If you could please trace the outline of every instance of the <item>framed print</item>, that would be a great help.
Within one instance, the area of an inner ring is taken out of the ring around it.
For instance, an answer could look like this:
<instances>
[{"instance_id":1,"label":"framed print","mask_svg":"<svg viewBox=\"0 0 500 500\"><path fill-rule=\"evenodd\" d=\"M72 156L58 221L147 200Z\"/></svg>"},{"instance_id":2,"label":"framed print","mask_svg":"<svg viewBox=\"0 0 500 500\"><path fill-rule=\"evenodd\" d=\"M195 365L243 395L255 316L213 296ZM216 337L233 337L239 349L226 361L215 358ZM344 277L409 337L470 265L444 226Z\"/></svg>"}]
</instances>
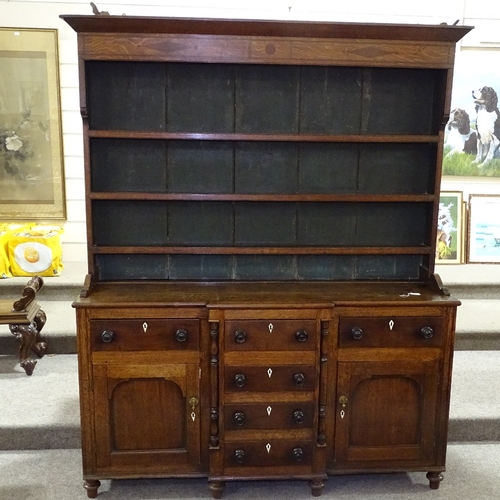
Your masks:
<instances>
[{"instance_id":1,"label":"framed print","mask_svg":"<svg viewBox=\"0 0 500 500\"><path fill-rule=\"evenodd\" d=\"M439 205L438 224L436 242L436 264L440 264L451 263L455 264L463 262L463 246L464 241L463 220L463 192L448 192L444 191L440 193Z\"/></svg>"},{"instance_id":2,"label":"framed print","mask_svg":"<svg viewBox=\"0 0 500 500\"><path fill-rule=\"evenodd\" d=\"M455 64L450 115L445 131L442 172L444 176L481 177L485 178L500 177L500 146L494 137L497 133L494 120L491 119L490 111L494 111L500 96L500 74L497 68L500 61L498 49L483 47L481 49L461 51L458 56ZM494 108L490 109L490 102Z\"/></svg>"},{"instance_id":3,"label":"framed print","mask_svg":"<svg viewBox=\"0 0 500 500\"><path fill-rule=\"evenodd\" d=\"M469 258L469 262L474 263L500 263L500 195L475 195L471 194L469 198Z\"/></svg>"},{"instance_id":4,"label":"framed print","mask_svg":"<svg viewBox=\"0 0 500 500\"><path fill-rule=\"evenodd\" d=\"M29 220L38 219L65 219L65 203L60 104L57 29L26 29L0 28L0 218L4 220L17 219Z\"/></svg>"}]
</instances>

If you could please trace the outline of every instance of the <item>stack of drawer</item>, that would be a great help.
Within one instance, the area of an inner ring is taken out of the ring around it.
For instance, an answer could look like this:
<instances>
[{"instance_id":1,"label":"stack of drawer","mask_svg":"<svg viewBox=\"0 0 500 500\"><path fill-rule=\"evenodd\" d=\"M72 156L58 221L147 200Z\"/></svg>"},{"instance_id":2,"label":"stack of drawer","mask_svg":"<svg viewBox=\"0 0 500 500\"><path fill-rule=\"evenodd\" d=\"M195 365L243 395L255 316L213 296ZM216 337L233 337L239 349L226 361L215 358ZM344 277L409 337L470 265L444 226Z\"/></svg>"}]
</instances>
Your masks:
<instances>
[{"instance_id":1,"label":"stack of drawer","mask_svg":"<svg viewBox=\"0 0 500 500\"><path fill-rule=\"evenodd\" d=\"M224 326L224 364L221 387L223 439L223 464L225 476L237 475L252 478L286 475L309 476L313 469L313 447L316 442L318 367L317 357L319 337L316 319L249 319L245 320L226 320Z\"/></svg>"}]
</instances>

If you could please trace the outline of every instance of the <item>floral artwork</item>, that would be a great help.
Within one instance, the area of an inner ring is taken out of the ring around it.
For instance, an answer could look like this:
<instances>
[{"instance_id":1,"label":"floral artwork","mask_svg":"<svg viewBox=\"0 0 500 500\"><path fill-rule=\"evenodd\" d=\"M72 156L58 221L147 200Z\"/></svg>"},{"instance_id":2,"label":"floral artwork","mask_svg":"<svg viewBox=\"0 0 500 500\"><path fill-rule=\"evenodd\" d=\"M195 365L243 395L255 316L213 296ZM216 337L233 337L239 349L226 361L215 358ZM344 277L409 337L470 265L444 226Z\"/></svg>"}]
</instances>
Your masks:
<instances>
[{"instance_id":1,"label":"floral artwork","mask_svg":"<svg viewBox=\"0 0 500 500\"><path fill-rule=\"evenodd\" d=\"M49 126L40 121L37 123L31 119L31 110L27 108L20 116L19 123L13 126L4 125L4 130L0 130L0 163L3 167L4 171L3 175L7 174L22 180L28 179L31 173L36 167L31 167L28 160L35 159L34 164L39 163L35 160L41 159L42 155L39 150L35 158L35 150L32 144L37 141L48 142L49 138L47 131Z\"/></svg>"},{"instance_id":2,"label":"floral artwork","mask_svg":"<svg viewBox=\"0 0 500 500\"><path fill-rule=\"evenodd\" d=\"M65 218L64 184L60 115L57 51L57 32L53 30L4 29L0 30L0 219L5 220L16 219Z\"/></svg>"}]
</instances>

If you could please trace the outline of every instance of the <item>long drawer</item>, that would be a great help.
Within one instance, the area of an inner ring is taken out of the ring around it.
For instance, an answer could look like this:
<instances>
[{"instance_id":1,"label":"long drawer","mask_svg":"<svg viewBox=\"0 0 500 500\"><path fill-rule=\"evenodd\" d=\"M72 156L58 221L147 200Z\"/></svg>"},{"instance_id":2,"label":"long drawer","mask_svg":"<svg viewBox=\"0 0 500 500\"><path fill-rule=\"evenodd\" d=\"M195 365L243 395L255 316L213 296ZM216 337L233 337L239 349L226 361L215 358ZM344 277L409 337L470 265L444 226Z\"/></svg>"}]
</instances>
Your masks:
<instances>
[{"instance_id":1,"label":"long drawer","mask_svg":"<svg viewBox=\"0 0 500 500\"><path fill-rule=\"evenodd\" d=\"M266 467L270 466L274 467L295 465L311 465L312 461L312 445L311 441L281 440L274 440L246 441L235 443L225 443L224 463L226 467Z\"/></svg>"},{"instance_id":2,"label":"long drawer","mask_svg":"<svg viewBox=\"0 0 500 500\"><path fill-rule=\"evenodd\" d=\"M224 408L224 424L226 430L244 430L255 429L259 430L282 429L294 429L311 428L314 420L314 403L295 403L271 403L249 404L227 404Z\"/></svg>"},{"instance_id":3,"label":"long drawer","mask_svg":"<svg viewBox=\"0 0 500 500\"><path fill-rule=\"evenodd\" d=\"M438 347L442 344L444 321L442 317L438 316L423 317L415 316L408 317L398 316L390 317L341 317L339 325L339 347Z\"/></svg>"},{"instance_id":4,"label":"long drawer","mask_svg":"<svg viewBox=\"0 0 500 500\"><path fill-rule=\"evenodd\" d=\"M172 319L105 320L91 320L91 347L95 351L133 351L156 350L199 350L199 335L200 327L198 319L189 319L176 318Z\"/></svg>"},{"instance_id":5,"label":"long drawer","mask_svg":"<svg viewBox=\"0 0 500 500\"><path fill-rule=\"evenodd\" d=\"M224 383L225 391L230 392L271 392L294 391L314 391L316 380L316 367L311 365L282 365L278 366L266 365L259 366L226 366L224 372Z\"/></svg>"},{"instance_id":6,"label":"long drawer","mask_svg":"<svg viewBox=\"0 0 500 500\"><path fill-rule=\"evenodd\" d=\"M317 329L315 320L306 320L294 319L292 320L229 320L225 322L225 349L230 351L235 350L243 351L312 350L316 349L317 337Z\"/></svg>"}]
</instances>

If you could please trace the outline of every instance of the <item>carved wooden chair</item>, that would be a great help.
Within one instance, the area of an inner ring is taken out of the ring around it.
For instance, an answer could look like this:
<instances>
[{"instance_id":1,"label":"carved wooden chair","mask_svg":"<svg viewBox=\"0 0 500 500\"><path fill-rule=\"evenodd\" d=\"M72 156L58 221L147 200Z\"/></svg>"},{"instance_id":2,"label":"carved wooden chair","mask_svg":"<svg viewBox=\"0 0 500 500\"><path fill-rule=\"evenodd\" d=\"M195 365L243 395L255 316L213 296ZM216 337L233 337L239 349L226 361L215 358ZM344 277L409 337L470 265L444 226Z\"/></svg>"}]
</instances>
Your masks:
<instances>
[{"instance_id":1,"label":"carved wooden chair","mask_svg":"<svg viewBox=\"0 0 500 500\"><path fill-rule=\"evenodd\" d=\"M17 337L21 344L19 350L20 365L25 371L28 376L32 375L34 369L38 360L29 357L31 351L41 358L45 353L48 344L40 338L40 333L46 321L46 315L36 300L36 293L43 287L43 278L36 276L30 279L23 291L22 297L13 304L9 301L3 300L0 301L0 324L8 324L11 332Z\"/></svg>"}]
</instances>

